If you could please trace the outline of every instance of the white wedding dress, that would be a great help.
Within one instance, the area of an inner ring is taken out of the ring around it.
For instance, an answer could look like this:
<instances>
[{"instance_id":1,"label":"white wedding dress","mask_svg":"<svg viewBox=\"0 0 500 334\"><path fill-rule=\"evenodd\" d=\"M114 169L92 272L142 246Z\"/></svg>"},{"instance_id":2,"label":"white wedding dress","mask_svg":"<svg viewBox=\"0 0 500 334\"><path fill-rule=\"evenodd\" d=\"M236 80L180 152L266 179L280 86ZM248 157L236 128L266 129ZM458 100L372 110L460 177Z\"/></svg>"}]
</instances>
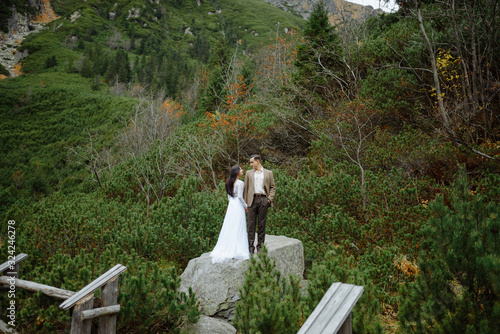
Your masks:
<instances>
[{"instance_id":1,"label":"white wedding dress","mask_svg":"<svg viewBox=\"0 0 500 334\"><path fill-rule=\"evenodd\" d=\"M212 259L212 263L218 263L233 259L248 259L250 258L246 225L245 209L247 205L243 199L243 194L244 182L240 180L237 180L234 187L234 193L235 197L228 196L229 202L224 220L218 239L217 243L210 255Z\"/></svg>"}]
</instances>

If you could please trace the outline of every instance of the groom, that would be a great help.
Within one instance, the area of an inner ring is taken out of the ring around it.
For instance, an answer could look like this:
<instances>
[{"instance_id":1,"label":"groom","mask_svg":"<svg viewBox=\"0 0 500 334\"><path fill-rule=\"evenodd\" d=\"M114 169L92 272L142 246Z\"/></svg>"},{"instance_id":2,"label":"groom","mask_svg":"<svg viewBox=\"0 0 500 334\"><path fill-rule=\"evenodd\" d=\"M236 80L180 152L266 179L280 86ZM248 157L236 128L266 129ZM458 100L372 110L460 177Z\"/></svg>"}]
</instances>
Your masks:
<instances>
[{"instance_id":1,"label":"groom","mask_svg":"<svg viewBox=\"0 0 500 334\"><path fill-rule=\"evenodd\" d=\"M248 241L250 254L253 254L255 249L254 245L256 224L258 218L258 237L257 252L258 254L265 240L265 232L268 208L273 205L276 189L272 171L262 168L261 159L259 155L252 155L249 161L252 169L247 171L245 177L245 184L243 197L248 206L247 224L248 228Z\"/></svg>"}]
</instances>

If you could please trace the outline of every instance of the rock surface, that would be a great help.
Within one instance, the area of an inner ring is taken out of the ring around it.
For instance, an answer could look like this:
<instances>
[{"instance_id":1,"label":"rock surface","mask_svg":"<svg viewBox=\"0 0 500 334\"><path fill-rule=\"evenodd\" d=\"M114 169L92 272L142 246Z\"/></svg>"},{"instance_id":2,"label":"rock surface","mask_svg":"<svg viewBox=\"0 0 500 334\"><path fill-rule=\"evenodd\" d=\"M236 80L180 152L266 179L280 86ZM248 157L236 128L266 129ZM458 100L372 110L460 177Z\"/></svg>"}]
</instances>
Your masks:
<instances>
[{"instance_id":1,"label":"rock surface","mask_svg":"<svg viewBox=\"0 0 500 334\"><path fill-rule=\"evenodd\" d=\"M220 319L212 318L201 314L199 321L195 324L188 326L182 331L189 334L235 334L237 331L232 325L225 321Z\"/></svg>"},{"instance_id":2,"label":"rock surface","mask_svg":"<svg viewBox=\"0 0 500 334\"><path fill-rule=\"evenodd\" d=\"M57 17L52 8L49 0L29 0L28 5L36 8L38 13L37 15L32 17L19 13L13 7L13 12L11 16L8 20L8 32L4 32L0 31L0 63L9 71L11 76L16 76L21 74L20 67L21 69L20 61L27 56L27 50L24 52L18 52L17 48L28 34L37 32L44 28L44 25L57 18Z\"/></svg>"},{"instance_id":3,"label":"rock surface","mask_svg":"<svg viewBox=\"0 0 500 334\"><path fill-rule=\"evenodd\" d=\"M200 302L201 310L204 315L232 320L234 316L234 310L236 302L240 299L239 290L243 285L245 277L245 273L249 266L251 260L232 260L222 263L212 264L210 253L204 253L199 257L191 260L181 276L181 280L180 291L187 292L190 286ZM285 276L292 274L301 278L304 271L304 257L303 246L300 240L279 236L266 235L266 240L265 244L268 250L268 255L275 261L277 269Z\"/></svg>"},{"instance_id":4,"label":"rock surface","mask_svg":"<svg viewBox=\"0 0 500 334\"><path fill-rule=\"evenodd\" d=\"M329 19L331 24L336 24L345 19L363 19L380 13L383 11L373 9L373 7L360 5L343 0L324 0L325 7L329 14ZM308 20L313 10L313 6L320 0L264 0L272 5L287 11L296 13L300 15L305 19Z\"/></svg>"}]
</instances>

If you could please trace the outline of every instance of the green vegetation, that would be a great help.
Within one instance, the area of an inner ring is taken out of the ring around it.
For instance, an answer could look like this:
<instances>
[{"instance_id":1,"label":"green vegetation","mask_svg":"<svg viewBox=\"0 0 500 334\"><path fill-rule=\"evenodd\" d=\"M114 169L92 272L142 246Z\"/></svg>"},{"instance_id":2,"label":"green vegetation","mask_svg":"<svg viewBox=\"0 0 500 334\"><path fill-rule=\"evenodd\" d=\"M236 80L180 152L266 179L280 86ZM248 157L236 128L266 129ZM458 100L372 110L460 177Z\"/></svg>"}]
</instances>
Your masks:
<instances>
[{"instance_id":1,"label":"green vegetation","mask_svg":"<svg viewBox=\"0 0 500 334\"><path fill-rule=\"evenodd\" d=\"M304 244L307 290L297 278L282 277L265 254L262 261L252 260L236 311L235 326L242 332L280 333L299 328L334 281L364 285L365 291L353 313L355 333L400 332L489 333L498 327L499 273L498 224L500 134L498 93L499 61L498 15L489 2L456 4L455 11L446 3L403 3L400 12L330 27L325 12L319 4L308 22L259 1L168 1L57 0L52 3L60 18L21 44L30 54L23 62L23 76L1 80L0 213L3 220L16 220L16 251L30 254L22 267L21 278L76 291L118 262L128 266L120 282L118 331L134 333L155 332L176 333L199 316L194 295L179 293L179 275L190 259L211 250L217 239L227 203L223 185L230 165L245 164L250 154L261 153L265 167L273 169L278 190L275 206L269 211L267 233L300 239ZM19 293L17 323L27 333L64 333L70 328L69 313L60 311L52 298L25 291ZM8 258L6 223L0 225L0 258Z\"/></svg>"},{"instance_id":2,"label":"green vegetation","mask_svg":"<svg viewBox=\"0 0 500 334\"><path fill-rule=\"evenodd\" d=\"M242 289L241 300L237 303L234 324L238 331L242 333L284 333L297 332L300 328L301 321L304 315L303 308L307 305L301 301L300 279L292 276L288 278L283 276L275 267L274 261L268 257L265 245L256 261L256 257L252 257L250 266L246 273L244 288ZM260 307L263 305L270 305L267 307Z\"/></svg>"},{"instance_id":3,"label":"green vegetation","mask_svg":"<svg viewBox=\"0 0 500 334\"><path fill-rule=\"evenodd\" d=\"M1 64L0 65L0 74L7 76L10 76L10 72Z\"/></svg>"},{"instance_id":4,"label":"green vegetation","mask_svg":"<svg viewBox=\"0 0 500 334\"><path fill-rule=\"evenodd\" d=\"M2 157L1 178L2 194L1 198L2 212L6 210L15 199L28 198L38 198L59 189L77 189L81 183L78 179L82 177L77 166L68 163L68 148L86 143L89 133L100 133L106 138L112 138L122 126L119 120L127 118L136 102L130 98L121 98L108 93L91 90L91 80L81 78L78 74L52 73L18 77L7 81L1 81L0 86L4 103L0 107L2 141L1 152Z\"/></svg>"},{"instance_id":5,"label":"green vegetation","mask_svg":"<svg viewBox=\"0 0 500 334\"><path fill-rule=\"evenodd\" d=\"M485 192L471 190L466 177L464 168L460 168L457 179L452 186L450 197L451 206L445 205L443 197L439 196L430 206L434 214L422 230L422 234L426 237L426 242L423 246L421 259L419 266L422 271L415 282L402 289L401 297L402 305L400 318L404 331L415 333L425 331L425 327L431 325L434 329L444 332L456 330L468 333L495 333L500 323L498 292L498 286L500 279L499 244L500 218L499 195L500 195L498 174L487 177L479 187L489 190Z\"/></svg>"}]
</instances>

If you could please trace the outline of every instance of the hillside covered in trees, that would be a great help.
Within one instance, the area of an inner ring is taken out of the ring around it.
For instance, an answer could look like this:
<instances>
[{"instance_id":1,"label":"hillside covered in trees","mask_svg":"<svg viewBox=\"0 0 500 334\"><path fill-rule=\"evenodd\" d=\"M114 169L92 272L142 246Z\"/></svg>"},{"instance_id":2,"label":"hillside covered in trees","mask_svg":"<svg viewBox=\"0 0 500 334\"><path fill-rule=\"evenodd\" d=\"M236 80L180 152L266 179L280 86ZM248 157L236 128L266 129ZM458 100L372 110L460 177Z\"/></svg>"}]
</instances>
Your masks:
<instances>
[{"instance_id":1,"label":"hillside covered in trees","mask_svg":"<svg viewBox=\"0 0 500 334\"><path fill-rule=\"evenodd\" d=\"M228 202L223 183L231 166L239 163L247 170L250 154L261 153L265 167L273 170L277 188L275 206L269 211L267 233L301 239L305 249L307 295L301 296L295 279L282 280L269 263L250 269L248 277L255 282L241 300L234 323L240 333L296 333L333 281L363 285L366 290L353 312L354 333L495 333L500 326L500 35L500 4L497 0L467 1L402 1L398 12L330 26L326 10L319 2L308 21L258 0L154 0L51 0L58 18L39 33L29 35L18 48L29 53L22 61L22 76L0 80L0 213L3 222L16 221L16 253L28 253L20 278L77 291L118 262L129 268L120 278L118 333L176 333L199 316L194 296L178 292L179 276L189 260L214 248ZM17 331L29 333L65 333L70 328L71 316L49 297L26 291L17 291ZM0 224L0 260L9 257L7 223ZM0 305L3 320L8 297L1 294ZM286 305L286 316L271 316ZM2 4L0 15L10 14Z\"/></svg>"}]
</instances>

